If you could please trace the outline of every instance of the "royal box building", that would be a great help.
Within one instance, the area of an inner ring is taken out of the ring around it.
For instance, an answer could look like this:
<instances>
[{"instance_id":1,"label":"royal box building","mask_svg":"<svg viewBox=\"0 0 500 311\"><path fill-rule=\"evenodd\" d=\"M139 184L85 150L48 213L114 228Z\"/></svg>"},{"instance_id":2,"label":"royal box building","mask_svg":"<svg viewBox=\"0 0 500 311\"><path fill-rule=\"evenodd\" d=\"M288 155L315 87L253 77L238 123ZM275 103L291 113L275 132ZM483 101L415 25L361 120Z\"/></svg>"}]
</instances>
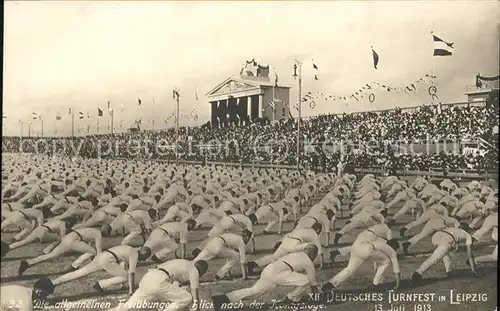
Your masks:
<instances>
[{"instance_id":1,"label":"royal box building","mask_svg":"<svg viewBox=\"0 0 500 311\"><path fill-rule=\"evenodd\" d=\"M247 62L247 66L241 70L239 77L230 77L226 79L206 94L209 100L211 107L211 124L215 126L229 126L233 124L243 123L247 123L258 118L267 119L271 121L289 117L290 91L290 87L278 84L275 74L271 77L269 73L269 66L262 66L253 62Z\"/></svg>"}]
</instances>

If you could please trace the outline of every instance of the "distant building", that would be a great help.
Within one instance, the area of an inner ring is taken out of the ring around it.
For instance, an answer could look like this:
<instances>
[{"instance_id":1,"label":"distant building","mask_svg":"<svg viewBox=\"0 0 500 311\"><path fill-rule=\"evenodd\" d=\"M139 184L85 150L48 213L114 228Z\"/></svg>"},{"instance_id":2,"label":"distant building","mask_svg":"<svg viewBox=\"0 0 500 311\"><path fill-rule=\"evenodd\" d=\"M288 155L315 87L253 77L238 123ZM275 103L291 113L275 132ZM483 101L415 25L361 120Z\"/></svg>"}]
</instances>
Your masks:
<instances>
[{"instance_id":1,"label":"distant building","mask_svg":"<svg viewBox=\"0 0 500 311\"><path fill-rule=\"evenodd\" d=\"M275 75L270 76L269 71L269 66L262 66L251 60L241 71L239 78L234 77L230 77L226 79L207 93L211 107L211 124L215 125L226 126L233 124L243 123L247 123L258 118L265 118L272 121L290 117L289 105L290 103L290 87L281 85Z\"/></svg>"}]
</instances>

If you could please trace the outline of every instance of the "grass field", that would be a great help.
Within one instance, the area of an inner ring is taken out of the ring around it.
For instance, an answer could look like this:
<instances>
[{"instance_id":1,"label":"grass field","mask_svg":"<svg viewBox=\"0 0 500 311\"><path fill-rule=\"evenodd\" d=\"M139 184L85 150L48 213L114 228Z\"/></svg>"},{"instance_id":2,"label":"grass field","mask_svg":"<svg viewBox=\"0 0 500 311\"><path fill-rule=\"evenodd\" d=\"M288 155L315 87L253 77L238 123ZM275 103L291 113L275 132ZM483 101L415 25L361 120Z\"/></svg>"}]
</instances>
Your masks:
<instances>
[{"instance_id":1,"label":"grass field","mask_svg":"<svg viewBox=\"0 0 500 311\"><path fill-rule=\"evenodd\" d=\"M424 276L425 280L421 286L415 287L408 282L414 272L433 249L428 237L410 249L411 255L399 258L403 281L396 293L435 293L435 301L418 303L390 303L389 293L394 281L390 268L385 279L387 289L378 292L384 299L380 302L340 301L293 307L273 306L273 301L284 299L287 288L280 288L273 292L266 293L263 297L259 297L257 302L268 303L264 306L254 307L253 300L245 301L245 307L236 310L360 310L389 311L393 308L400 307L396 311L445 311L450 310L463 311L495 310L497 303L497 268L496 263L486 264L478 267L479 277L473 276L465 263L467 257L463 248L451 255L453 273L446 279L442 262L431 268ZM122 300L127 298L126 291L119 289L98 295L91 287L98 280L107 277L105 272L100 272L75 281L58 286L49 301L49 305L43 307L44 310L104 310L108 307L114 307ZM41 276L47 276L54 280L76 258L76 254L70 254L55 261L43 263L27 270L23 276L17 278L17 270L21 260L37 256L46 245L37 243L12 251L1 262L1 284L16 284L30 286ZM200 310L211 310L211 296L250 286L256 281L252 280L240 280L213 282L215 273L223 265L223 260L217 259L209 262L209 272L201 279L200 292L201 298L205 303ZM342 297L347 298L349 293L355 295L373 293L370 287L374 273L372 263L366 262L341 288ZM317 280L320 285L332 277L346 266L347 257L338 257L335 264L329 265L328 252L337 247L351 244L361 229L343 237L339 245L331 246L324 250L327 266L322 270L317 272ZM279 239L279 235L256 235L257 252L248 256L250 260L271 252L274 244ZM453 304L450 300L450 294L452 290L456 293L482 293L483 301ZM208 228L190 232L188 247L188 255L206 236ZM485 235L474 249L476 256L491 253L493 246L490 235ZM66 301L79 303L86 302L109 304L100 306L86 307L75 305L56 306L55 302ZM138 281L149 268L155 267L155 263L148 261L139 265L137 275ZM104 249L119 244L121 237L114 237L105 239ZM405 216L401 223L396 224L393 228L394 236L399 237L399 229L402 224L411 221L411 216ZM293 225L290 221L284 225L285 232L290 231ZM2 234L2 241L10 241L12 234ZM255 233L260 234L264 225L259 225L254 228ZM340 228L347 219L339 219L335 227ZM409 235L419 233L420 226L407 233ZM232 275L240 275L239 267L234 269ZM445 296L445 301L438 301L438 296ZM154 308L145 310L159 310ZM487 301L483 300L486 295Z\"/></svg>"}]
</instances>

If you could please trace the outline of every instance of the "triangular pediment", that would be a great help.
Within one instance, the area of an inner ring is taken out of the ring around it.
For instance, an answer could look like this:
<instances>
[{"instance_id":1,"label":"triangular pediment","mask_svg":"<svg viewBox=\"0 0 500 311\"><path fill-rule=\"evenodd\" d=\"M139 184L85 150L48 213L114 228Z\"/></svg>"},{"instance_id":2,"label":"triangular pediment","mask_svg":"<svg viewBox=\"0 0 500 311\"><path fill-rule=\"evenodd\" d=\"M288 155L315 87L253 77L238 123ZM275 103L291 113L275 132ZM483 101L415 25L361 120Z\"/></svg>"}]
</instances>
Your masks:
<instances>
[{"instance_id":1,"label":"triangular pediment","mask_svg":"<svg viewBox=\"0 0 500 311\"><path fill-rule=\"evenodd\" d=\"M259 84L241 80L241 79L232 78L228 78L220 84L207 93L207 96L213 96L232 93L260 88Z\"/></svg>"}]
</instances>

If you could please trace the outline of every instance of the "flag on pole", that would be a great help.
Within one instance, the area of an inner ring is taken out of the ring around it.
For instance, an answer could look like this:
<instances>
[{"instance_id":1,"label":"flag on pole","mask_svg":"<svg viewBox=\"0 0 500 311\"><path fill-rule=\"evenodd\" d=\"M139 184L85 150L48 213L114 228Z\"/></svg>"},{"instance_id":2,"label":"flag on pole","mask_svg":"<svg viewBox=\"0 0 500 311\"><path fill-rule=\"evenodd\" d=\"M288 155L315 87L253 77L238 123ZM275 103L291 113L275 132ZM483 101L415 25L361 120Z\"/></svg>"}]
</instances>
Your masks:
<instances>
[{"instance_id":1,"label":"flag on pole","mask_svg":"<svg viewBox=\"0 0 500 311\"><path fill-rule=\"evenodd\" d=\"M37 113L33 112L32 115L33 120L35 120L39 119L39 115L38 117Z\"/></svg>"},{"instance_id":2,"label":"flag on pole","mask_svg":"<svg viewBox=\"0 0 500 311\"><path fill-rule=\"evenodd\" d=\"M316 64L315 64L313 60L313 71L314 79L317 80L318 80L318 68Z\"/></svg>"},{"instance_id":3,"label":"flag on pole","mask_svg":"<svg viewBox=\"0 0 500 311\"><path fill-rule=\"evenodd\" d=\"M278 87L278 76L275 70L273 68L275 78L275 82L274 87Z\"/></svg>"},{"instance_id":4,"label":"flag on pole","mask_svg":"<svg viewBox=\"0 0 500 311\"><path fill-rule=\"evenodd\" d=\"M56 115L56 119L57 121L62 120L62 116L60 116Z\"/></svg>"},{"instance_id":5,"label":"flag on pole","mask_svg":"<svg viewBox=\"0 0 500 311\"><path fill-rule=\"evenodd\" d=\"M98 117L102 117L103 116L103 112L99 107L98 109Z\"/></svg>"},{"instance_id":6,"label":"flag on pole","mask_svg":"<svg viewBox=\"0 0 500 311\"><path fill-rule=\"evenodd\" d=\"M377 67L379 60L379 56L375 50L371 46L372 50L373 60L374 68L377 69L378 69Z\"/></svg>"},{"instance_id":7,"label":"flag on pole","mask_svg":"<svg viewBox=\"0 0 500 311\"><path fill-rule=\"evenodd\" d=\"M174 87L173 92L173 99L175 100L179 100L180 96L180 94L178 90Z\"/></svg>"},{"instance_id":8,"label":"flag on pole","mask_svg":"<svg viewBox=\"0 0 500 311\"><path fill-rule=\"evenodd\" d=\"M7 118L7 116L4 112L3 115L3 119Z\"/></svg>"},{"instance_id":9,"label":"flag on pole","mask_svg":"<svg viewBox=\"0 0 500 311\"><path fill-rule=\"evenodd\" d=\"M454 43L450 43L445 41L438 37L433 34L434 51L433 56L451 56L453 51L454 47L453 48Z\"/></svg>"},{"instance_id":10,"label":"flag on pole","mask_svg":"<svg viewBox=\"0 0 500 311\"><path fill-rule=\"evenodd\" d=\"M110 101L108 101L108 111L109 115L113 114L113 112L112 105Z\"/></svg>"},{"instance_id":11,"label":"flag on pole","mask_svg":"<svg viewBox=\"0 0 500 311\"><path fill-rule=\"evenodd\" d=\"M79 119L84 119L84 113L80 111L79 114Z\"/></svg>"},{"instance_id":12,"label":"flag on pole","mask_svg":"<svg viewBox=\"0 0 500 311\"><path fill-rule=\"evenodd\" d=\"M195 99L198 100L199 99L198 96L197 92L197 88L195 85Z\"/></svg>"},{"instance_id":13,"label":"flag on pole","mask_svg":"<svg viewBox=\"0 0 500 311\"><path fill-rule=\"evenodd\" d=\"M141 99L138 98L138 105L140 106L142 103Z\"/></svg>"}]
</instances>

